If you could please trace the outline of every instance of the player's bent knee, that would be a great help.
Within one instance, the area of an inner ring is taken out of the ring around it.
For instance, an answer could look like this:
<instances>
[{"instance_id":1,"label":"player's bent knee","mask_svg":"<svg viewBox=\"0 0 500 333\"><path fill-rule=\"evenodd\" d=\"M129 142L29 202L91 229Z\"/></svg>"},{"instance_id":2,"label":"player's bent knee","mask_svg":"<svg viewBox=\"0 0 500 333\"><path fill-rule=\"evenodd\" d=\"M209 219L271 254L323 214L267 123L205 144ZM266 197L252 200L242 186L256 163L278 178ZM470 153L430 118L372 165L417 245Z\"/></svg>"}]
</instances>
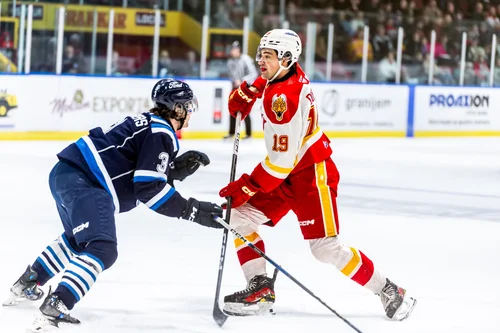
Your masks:
<instances>
[{"instance_id":1,"label":"player's bent knee","mask_svg":"<svg viewBox=\"0 0 500 333\"><path fill-rule=\"evenodd\" d=\"M87 245L83 253L89 254L99 260L102 264L104 270L110 268L115 262L118 256L117 245L116 243L109 241L93 241Z\"/></svg>"},{"instance_id":2,"label":"player's bent knee","mask_svg":"<svg viewBox=\"0 0 500 333\"><path fill-rule=\"evenodd\" d=\"M349 248L340 243L338 237L327 237L318 239L310 240L310 248L313 255L317 260L323 263L333 264L337 266L341 266L346 260L350 260L351 253Z\"/></svg>"},{"instance_id":3,"label":"player's bent knee","mask_svg":"<svg viewBox=\"0 0 500 333\"><path fill-rule=\"evenodd\" d=\"M231 227L236 230L244 236L251 233L256 232L261 224L266 223L269 219L261 212L257 209L247 203L235 209L231 209L231 216L230 223Z\"/></svg>"}]
</instances>

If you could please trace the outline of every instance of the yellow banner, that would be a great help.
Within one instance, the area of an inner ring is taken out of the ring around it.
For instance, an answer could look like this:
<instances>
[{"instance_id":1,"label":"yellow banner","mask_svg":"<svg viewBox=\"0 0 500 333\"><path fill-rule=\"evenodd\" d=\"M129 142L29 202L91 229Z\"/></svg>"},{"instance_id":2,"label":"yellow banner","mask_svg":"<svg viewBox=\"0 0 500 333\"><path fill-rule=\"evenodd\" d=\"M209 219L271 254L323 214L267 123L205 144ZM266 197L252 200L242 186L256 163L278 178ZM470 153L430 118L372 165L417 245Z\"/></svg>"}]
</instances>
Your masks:
<instances>
[{"instance_id":1,"label":"yellow banner","mask_svg":"<svg viewBox=\"0 0 500 333\"><path fill-rule=\"evenodd\" d=\"M62 6L58 4L49 4L33 3L34 7L33 30L55 30L58 22L58 12L59 8L65 8L65 23L64 30L70 32L92 32L95 18L98 33L108 33L110 10L114 9L114 33L126 35L139 35L150 36L154 35L155 11L147 9L113 7L101 6L73 5ZM160 35L165 37L174 36L179 36L179 12L160 11ZM20 12L20 5L29 3L16 4L16 17ZM12 11L12 4L8 10Z\"/></svg>"},{"instance_id":2,"label":"yellow banner","mask_svg":"<svg viewBox=\"0 0 500 333\"><path fill-rule=\"evenodd\" d=\"M51 31L56 30L58 21L58 8L65 8L65 32L82 32L92 33L95 19L98 33L107 34L109 25L110 10L114 9L114 34L123 35L154 36L155 11L147 9L81 5L66 5L35 2L16 2L15 11L16 17L20 16L22 5L33 4L33 30L44 31ZM201 52L202 28L200 23L186 13L174 11L160 11L160 36L179 38L190 47ZM227 29L211 28L209 32L209 43L207 43L207 50L211 55L212 43L215 35L238 36L241 42L244 30L238 29ZM260 38L255 32L251 32L249 40L249 53L253 56L256 51ZM4 17L13 15L13 4L8 2L8 6L3 6L2 11ZM228 42L230 45L233 41L229 36Z\"/></svg>"}]
</instances>

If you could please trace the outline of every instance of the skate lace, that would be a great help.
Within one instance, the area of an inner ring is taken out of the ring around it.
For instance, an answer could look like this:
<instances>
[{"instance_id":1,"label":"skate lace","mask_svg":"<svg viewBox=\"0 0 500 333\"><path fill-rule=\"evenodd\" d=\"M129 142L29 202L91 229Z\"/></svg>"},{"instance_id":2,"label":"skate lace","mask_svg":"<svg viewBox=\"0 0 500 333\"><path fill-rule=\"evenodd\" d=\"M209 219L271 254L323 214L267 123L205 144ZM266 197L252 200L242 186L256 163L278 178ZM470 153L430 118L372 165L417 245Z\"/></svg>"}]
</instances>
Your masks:
<instances>
[{"instance_id":1,"label":"skate lace","mask_svg":"<svg viewBox=\"0 0 500 333\"><path fill-rule=\"evenodd\" d=\"M69 311L65 305L60 299L56 299L53 305L58 311L65 315L69 315Z\"/></svg>"},{"instance_id":2,"label":"skate lace","mask_svg":"<svg viewBox=\"0 0 500 333\"><path fill-rule=\"evenodd\" d=\"M246 289L236 292L237 295L245 294L246 293L253 290L257 285L258 283L257 278L254 278L250 280Z\"/></svg>"},{"instance_id":3,"label":"skate lace","mask_svg":"<svg viewBox=\"0 0 500 333\"><path fill-rule=\"evenodd\" d=\"M391 285L387 285L383 290L383 292L387 297L392 298L395 296L396 292L395 288Z\"/></svg>"}]
</instances>

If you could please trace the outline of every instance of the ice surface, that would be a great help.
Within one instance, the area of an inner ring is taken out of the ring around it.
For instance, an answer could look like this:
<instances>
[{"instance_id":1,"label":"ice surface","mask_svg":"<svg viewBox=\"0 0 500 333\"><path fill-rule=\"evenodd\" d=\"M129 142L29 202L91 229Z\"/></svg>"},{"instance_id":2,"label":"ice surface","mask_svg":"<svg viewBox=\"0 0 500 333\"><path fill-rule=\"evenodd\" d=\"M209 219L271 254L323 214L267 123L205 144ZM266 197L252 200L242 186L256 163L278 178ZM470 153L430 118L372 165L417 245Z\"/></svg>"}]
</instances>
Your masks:
<instances>
[{"instance_id":1,"label":"ice surface","mask_svg":"<svg viewBox=\"0 0 500 333\"><path fill-rule=\"evenodd\" d=\"M307 242L303 241L295 218L291 213L275 228L261 228L268 254L321 298L365 333L436 332L462 333L485 332L500 332L500 139L496 138L447 139L333 139L335 159L341 174L339 190L339 212L342 241L364 251L387 276L407 289L419 300L411 317L403 322L386 321L379 299L345 277L333 267L317 262L310 253ZM353 332L349 327L281 274L276 282L276 316L245 318L230 318L221 330L212 320L212 310L222 232L163 217L143 207L117 217L120 257L113 267L101 275L91 292L74 308L73 315L84 322L80 327L62 327L59 332L119 333L148 332L208 333L213 332L336 332ZM47 182L49 172L56 160L55 154L68 142L0 142L0 254L1 258L0 297L4 296L11 285L46 245L62 231ZM218 200L218 191L229 179L232 143L215 141L181 141L181 150L200 149L210 156L212 164L177 186L182 195L205 200ZM24 332L35 316L38 304L25 303L17 307L0 308L0 333ZM228 248L222 295L241 289L245 284L231 241ZM251 171L264 155L262 140L241 142L238 174Z\"/></svg>"}]
</instances>

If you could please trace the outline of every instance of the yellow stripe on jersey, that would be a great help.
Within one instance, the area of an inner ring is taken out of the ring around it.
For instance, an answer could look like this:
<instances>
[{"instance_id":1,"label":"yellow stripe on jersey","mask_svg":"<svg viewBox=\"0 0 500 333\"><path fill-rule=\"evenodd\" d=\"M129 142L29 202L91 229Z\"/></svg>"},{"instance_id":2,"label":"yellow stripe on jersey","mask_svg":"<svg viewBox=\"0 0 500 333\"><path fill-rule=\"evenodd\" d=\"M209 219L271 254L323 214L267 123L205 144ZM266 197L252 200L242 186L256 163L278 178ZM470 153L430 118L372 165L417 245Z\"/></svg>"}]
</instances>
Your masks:
<instances>
[{"instance_id":1,"label":"yellow stripe on jersey","mask_svg":"<svg viewBox=\"0 0 500 333\"><path fill-rule=\"evenodd\" d=\"M327 237L332 237L337 235L333 205L330 192L330 188L327 184L327 173L325 160L321 162L316 164L316 184L318 188L319 193L323 219L325 227L325 232Z\"/></svg>"},{"instance_id":2,"label":"yellow stripe on jersey","mask_svg":"<svg viewBox=\"0 0 500 333\"><path fill-rule=\"evenodd\" d=\"M270 169L278 173L285 174L289 174L294 169L292 168L286 168L275 165L270 162L270 160L269 156L266 156L265 161L265 165Z\"/></svg>"},{"instance_id":3,"label":"yellow stripe on jersey","mask_svg":"<svg viewBox=\"0 0 500 333\"><path fill-rule=\"evenodd\" d=\"M341 271L343 274L349 277L351 276L351 275L354 271L359 265L361 260L360 255L359 255L357 250L353 248L350 248L353 254L353 256L351 260L348 263Z\"/></svg>"},{"instance_id":4,"label":"yellow stripe on jersey","mask_svg":"<svg viewBox=\"0 0 500 333\"><path fill-rule=\"evenodd\" d=\"M256 239L260 238L259 234L258 234L255 232L251 234L250 235L244 236L248 241L253 243ZM244 243L241 239L237 238L234 241L235 247L237 248L244 244Z\"/></svg>"},{"instance_id":5,"label":"yellow stripe on jersey","mask_svg":"<svg viewBox=\"0 0 500 333\"><path fill-rule=\"evenodd\" d=\"M301 147L303 147L308 140L315 135L320 131L320 127L318 125L315 130L309 135L305 137L304 138L302 142Z\"/></svg>"}]
</instances>

